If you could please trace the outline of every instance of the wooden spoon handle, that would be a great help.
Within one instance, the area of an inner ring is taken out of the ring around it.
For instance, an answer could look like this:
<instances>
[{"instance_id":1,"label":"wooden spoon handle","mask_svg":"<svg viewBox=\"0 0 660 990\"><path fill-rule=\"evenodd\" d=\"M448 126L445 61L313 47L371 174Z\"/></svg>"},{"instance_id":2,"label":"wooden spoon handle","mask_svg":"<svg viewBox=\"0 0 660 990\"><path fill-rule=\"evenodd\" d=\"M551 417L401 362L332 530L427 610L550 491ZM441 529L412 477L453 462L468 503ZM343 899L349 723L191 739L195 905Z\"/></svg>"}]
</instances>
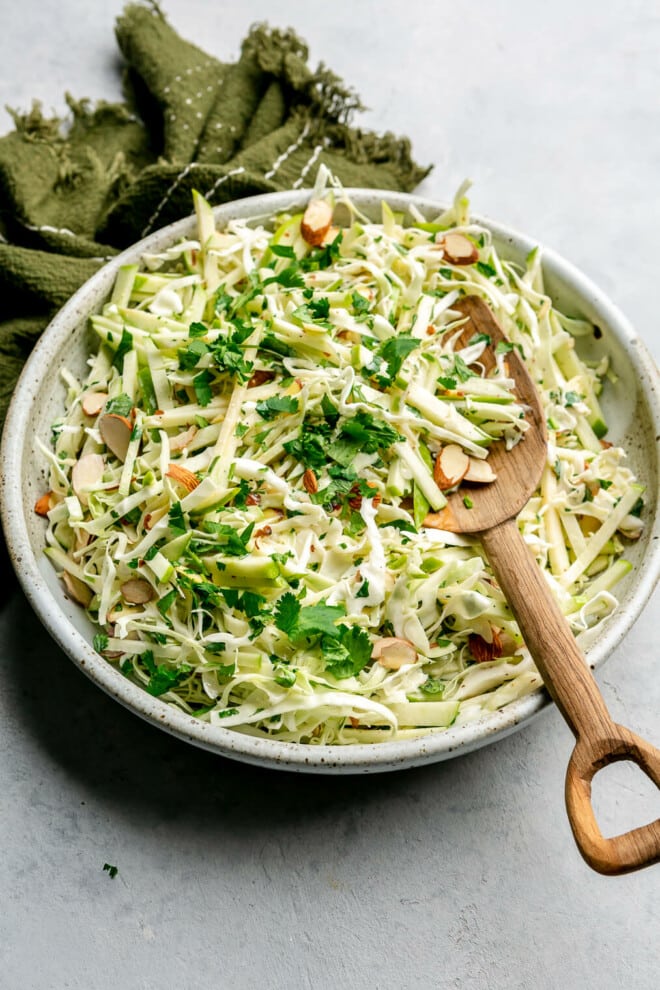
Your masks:
<instances>
[{"instance_id":1,"label":"wooden spoon handle","mask_svg":"<svg viewBox=\"0 0 660 990\"><path fill-rule=\"evenodd\" d=\"M622 726L613 724L614 732L612 737L599 740L594 744L583 746L577 743L568 765L565 788L565 795L569 821L580 852L591 867L601 873L611 875L622 874L660 861L660 819L615 837L605 838L599 829L591 803L591 781L597 771L609 763L624 759L633 760L660 788L660 751Z\"/></svg>"},{"instance_id":2,"label":"wooden spoon handle","mask_svg":"<svg viewBox=\"0 0 660 990\"><path fill-rule=\"evenodd\" d=\"M624 759L633 760L660 788L660 752L651 745L612 721L597 684L552 593L550 587L519 532L515 518L480 534L481 540L494 572L510 606L547 689L576 737L576 744L567 771L566 796L569 819L578 847L589 865L600 872L614 874L632 870L660 859L660 819L618 837L605 839L598 828L591 804L591 781L595 773L609 763Z\"/></svg>"}]
</instances>

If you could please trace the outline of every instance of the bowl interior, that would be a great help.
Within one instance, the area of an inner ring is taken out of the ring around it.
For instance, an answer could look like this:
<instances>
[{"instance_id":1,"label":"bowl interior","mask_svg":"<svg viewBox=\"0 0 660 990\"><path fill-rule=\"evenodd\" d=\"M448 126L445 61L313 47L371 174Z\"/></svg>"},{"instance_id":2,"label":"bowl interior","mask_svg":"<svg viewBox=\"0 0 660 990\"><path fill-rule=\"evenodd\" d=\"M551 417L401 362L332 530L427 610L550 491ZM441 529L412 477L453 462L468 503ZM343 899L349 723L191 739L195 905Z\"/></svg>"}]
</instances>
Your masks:
<instances>
[{"instance_id":1,"label":"bowl interior","mask_svg":"<svg viewBox=\"0 0 660 990\"><path fill-rule=\"evenodd\" d=\"M2 455L3 519L7 542L19 577L37 613L59 644L98 685L142 716L193 743L246 761L299 769L358 772L389 769L449 757L475 748L525 723L549 702L541 690L469 725L456 727L413 740L347 747L307 746L258 739L203 723L148 695L95 652L90 645L96 629L81 609L65 597L59 580L43 552L45 523L33 511L34 502L47 488L47 463L39 444L49 444L52 421L62 414L65 391L59 372L64 367L80 378L85 376L87 357L96 348L96 337L88 327L88 315L100 308L110 292L119 265L137 261L144 251L157 251L195 231L195 222L192 216L159 231L115 259L88 282L57 315L30 358L16 391L5 430ZM601 331L600 336L577 338L578 351L587 360L597 361L607 354L618 377L603 391L602 404L610 428L608 439L627 448L629 465L650 493L658 490L658 414L656 374L650 357L621 314L587 279L551 251L545 251L543 266L547 292L566 313L591 319ZM580 640L591 666L601 664L638 616L657 579L659 560L655 503L650 499L643 537L625 551L634 571L616 588L621 608L596 631L583 634ZM284 209L302 206L310 194L302 192L260 196L216 209L219 225L239 216L257 223ZM411 202L430 220L442 207L414 196L351 190L351 198L372 220L380 219L380 201L386 198L394 209L405 210ZM522 263L535 242L496 223L478 217L491 231L503 257Z\"/></svg>"}]
</instances>

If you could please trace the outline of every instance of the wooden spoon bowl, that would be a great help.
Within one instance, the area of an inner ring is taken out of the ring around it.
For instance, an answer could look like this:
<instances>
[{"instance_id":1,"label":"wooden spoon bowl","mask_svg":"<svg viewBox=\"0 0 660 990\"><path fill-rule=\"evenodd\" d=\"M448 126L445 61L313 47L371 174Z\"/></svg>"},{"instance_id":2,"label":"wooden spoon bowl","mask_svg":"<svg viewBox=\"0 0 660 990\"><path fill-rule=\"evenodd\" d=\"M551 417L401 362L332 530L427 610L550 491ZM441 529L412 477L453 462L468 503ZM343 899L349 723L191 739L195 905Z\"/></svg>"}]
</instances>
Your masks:
<instances>
[{"instance_id":1,"label":"wooden spoon bowl","mask_svg":"<svg viewBox=\"0 0 660 990\"><path fill-rule=\"evenodd\" d=\"M545 685L577 739L566 777L566 799L568 816L578 848L589 865L603 874L622 874L660 860L660 819L611 839L602 836L591 805L591 780L597 771L613 761L632 760L660 787L660 751L611 719L602 695L546 580L519 531L516 517L538 487L548 456L545 418L538 393L521 358L514 349L506 357L518 400L525 406L529 428L520 442L508 452L502 442L491 446L488 461L497 476L495 482L469 488L471 509L464 504L465 486L448 496L448 506L439 513L442 528L452 532L477 534ZM507 339L486 303L476 296L465 297L451 307L468 318L457 344L464 346L475 334L486 333L491 340L480 360L489 372L495 364L494 347Z\"/></svg>"}]
</instances>

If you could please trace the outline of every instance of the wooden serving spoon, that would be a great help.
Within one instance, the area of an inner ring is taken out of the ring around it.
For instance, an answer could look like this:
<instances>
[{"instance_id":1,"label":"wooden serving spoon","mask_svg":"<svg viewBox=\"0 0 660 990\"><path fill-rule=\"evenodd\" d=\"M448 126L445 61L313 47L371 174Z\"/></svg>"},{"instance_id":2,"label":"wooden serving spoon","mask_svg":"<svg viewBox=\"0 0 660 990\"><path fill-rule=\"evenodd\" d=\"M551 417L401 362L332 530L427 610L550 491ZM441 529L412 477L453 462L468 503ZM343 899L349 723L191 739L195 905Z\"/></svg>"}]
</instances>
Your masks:
<instances>
[{"instance_id":1,"label":"wooden serving spoon","mask_svg":"<svg viewBox=\"0 0 660 990\"><path fill-rule=\"evenodd\" d=\"M498 477L491 483L468 488L472 507L464 505L465 487L448 496L448 506L441 511L441 528L454 532L477 534L547 688L577 740L567 770L565 793L569 821L579 850L590 867L604 874L622 874L660 860L660 819L616 837L605 838L598 827L591 803L591 782L596 772L613 761L632 760L660 787L660 751L611 719L603 697L542 572L521 535L515 519L537 488L547 459L545 418L536 388L515 349L506 358L519 401L529 408L526 414L530 427L520 442L508 453L502 442L492 445L488 461ZM467 296L451 307L469 318L456 344L463 347L477 333L486 333L491 341L480 360L488 372L495 366L494 347L507 339L486 303L476 296Z\"/></svg>"}]
</instances>

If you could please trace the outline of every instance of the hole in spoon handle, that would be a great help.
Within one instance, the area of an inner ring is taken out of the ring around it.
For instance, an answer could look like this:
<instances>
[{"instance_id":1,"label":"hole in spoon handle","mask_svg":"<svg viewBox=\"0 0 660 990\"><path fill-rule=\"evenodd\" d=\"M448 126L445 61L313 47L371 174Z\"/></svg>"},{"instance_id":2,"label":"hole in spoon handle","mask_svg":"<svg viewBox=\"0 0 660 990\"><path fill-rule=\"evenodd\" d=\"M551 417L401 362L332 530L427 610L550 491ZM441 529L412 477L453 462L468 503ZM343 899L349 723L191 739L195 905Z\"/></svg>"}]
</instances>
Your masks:
<instances>
[{"instance_id":1,"label":"hole in spoon handle","mask_svg":"<svg viewBox=\"0 0 660 990\"><path fill-rule=\"evenodd\" d=\"M632 760L660 788L660 751L624 727L612 723L612 734L598 739L578 739L567 769L565 793L568 816L576 843L585 861L597 872L609 875L626 873L660 861L660 819L617 836L604 838L596 820L591 801L591 782L597 772L610 763L621 760Z\"/></svg>"}]
</instances>

